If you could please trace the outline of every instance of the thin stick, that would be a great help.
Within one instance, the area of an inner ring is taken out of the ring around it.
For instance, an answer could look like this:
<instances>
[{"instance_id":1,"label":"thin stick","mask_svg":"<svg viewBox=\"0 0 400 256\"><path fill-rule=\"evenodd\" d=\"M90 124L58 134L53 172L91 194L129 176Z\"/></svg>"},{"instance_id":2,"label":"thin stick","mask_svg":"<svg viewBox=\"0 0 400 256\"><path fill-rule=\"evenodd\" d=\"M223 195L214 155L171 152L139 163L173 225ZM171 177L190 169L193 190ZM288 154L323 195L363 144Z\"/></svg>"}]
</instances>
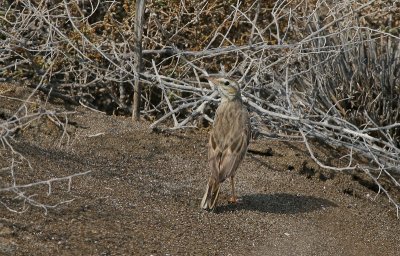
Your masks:
<instances>
[{"instance_id":1,"label":"thin stick","mask_svg":"<svg viewBox=\"0 0 400 256\"><path fill-rule=\"evenodd\" d=\"M135 61L134 65L135 75L134 94L133 98L133 102L132 121L140 121L140 113L141 91L140 75L143 71L142 48L142 37L143 29L144 13L146 0L136 0L136 11L135 16L136 20L134 28L135 40L135 50L134 48L135 56Z\"/></svg>"}]
</instances>

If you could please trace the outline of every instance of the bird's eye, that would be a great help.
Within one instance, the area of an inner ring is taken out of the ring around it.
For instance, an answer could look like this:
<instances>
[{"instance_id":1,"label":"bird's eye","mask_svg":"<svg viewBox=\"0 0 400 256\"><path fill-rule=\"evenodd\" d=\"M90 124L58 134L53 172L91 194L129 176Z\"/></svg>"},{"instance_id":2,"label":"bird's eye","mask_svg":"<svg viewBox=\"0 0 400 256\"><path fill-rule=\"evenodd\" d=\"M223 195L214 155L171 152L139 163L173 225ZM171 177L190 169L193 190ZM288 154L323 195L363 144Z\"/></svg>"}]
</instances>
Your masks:
<instances>
[{"instance_id":1,"label":"bird's eye","mask_svg":"<svg viewBox=\"0 0 400 256\"><path fill-rule=\"evenodd\" d=\"M230 82L229 81L225 81L224 84L224 85L229 86L230 84Z\"/></svg>"}]
</instances>

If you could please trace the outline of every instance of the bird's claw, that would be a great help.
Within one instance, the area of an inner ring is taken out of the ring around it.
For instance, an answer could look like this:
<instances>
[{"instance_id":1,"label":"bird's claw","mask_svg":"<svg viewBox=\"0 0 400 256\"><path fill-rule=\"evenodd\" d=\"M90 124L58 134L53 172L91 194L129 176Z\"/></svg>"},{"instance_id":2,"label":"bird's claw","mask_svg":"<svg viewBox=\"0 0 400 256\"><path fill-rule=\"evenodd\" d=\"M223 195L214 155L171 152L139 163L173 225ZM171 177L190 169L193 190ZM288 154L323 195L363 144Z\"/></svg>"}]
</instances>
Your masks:
<instances>
[{"instance_id":1,"label":"bird's claw","mask_svg":"<svg viewBox=\"0 0 400 256\"><path fill-rule=\"evenodd\" d=\"M242 199L235 196L233 196L229 198L228 203L233 204L241 203L242 201Z\"/></svg>"}]
</instances>

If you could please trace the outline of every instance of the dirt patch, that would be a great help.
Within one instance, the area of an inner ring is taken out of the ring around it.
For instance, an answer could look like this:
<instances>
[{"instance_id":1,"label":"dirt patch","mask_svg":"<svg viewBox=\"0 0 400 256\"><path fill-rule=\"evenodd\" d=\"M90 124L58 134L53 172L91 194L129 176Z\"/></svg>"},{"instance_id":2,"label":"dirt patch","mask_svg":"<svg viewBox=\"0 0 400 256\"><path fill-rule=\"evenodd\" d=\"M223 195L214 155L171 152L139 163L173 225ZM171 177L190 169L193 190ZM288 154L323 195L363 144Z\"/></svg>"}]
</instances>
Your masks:
<instances>
[{"instance_id":1,"label":"dirt patch","mask_svg":"<svg viewBox=\"0 0 400 256\"><path fill-rule=\"evenodd\" d=\"M199 206L207 182L207 130L191 130L169 133L154 133L147 130L149 123L133 124L129 118L102 115L79 108L71 120L75 125L68 145L59 146L56 129L44 129L52 131L46 134L37 126L17 133L14 148L23 154L31 163L33 170L21 168L16 170L18 183L22 184L87 171L91 173L73 179L70 192L66 181L54 182L50 196L47 185L41 185L34 190L37 200L45 202L74 199L71 203L58 206L45 215L43 209L33 207L21 214L15 214L2 207L0 222L0 254L11 255L91 255L365 255L398 255L400 245L398 236L400 230L394 209L383 195L376 196L376 190L361 173L338 173L322 169L311 160L302 144L258 139L251 142L250 151L238 171L236 188L243 201L237 205L229 205L226 200L229 195L229 183L223 184L218 209L213 212L202 211ZM334 161L331 150L320 144L314 144L319 158ZM11 206L18 206L20 202L3 194L1 199ZM9 164L6 157L0 157L1 168Z\"/></svg>"}]
</instances>

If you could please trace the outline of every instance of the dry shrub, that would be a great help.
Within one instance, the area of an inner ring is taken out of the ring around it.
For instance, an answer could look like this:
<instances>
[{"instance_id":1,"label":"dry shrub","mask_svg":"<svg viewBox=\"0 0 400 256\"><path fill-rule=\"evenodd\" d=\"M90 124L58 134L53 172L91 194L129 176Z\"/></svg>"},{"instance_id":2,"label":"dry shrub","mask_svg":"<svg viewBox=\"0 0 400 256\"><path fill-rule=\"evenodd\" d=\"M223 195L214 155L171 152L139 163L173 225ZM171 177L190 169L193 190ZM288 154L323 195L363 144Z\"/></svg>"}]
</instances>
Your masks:
<instances>
[{"instance_id":1,"label":"dry shrub","mask_svg":"<svg viewBox=\"0 0 400 256\"><path fill-rule=\"evenodd\" d=\"M217 95L200 75L219 72L238 77L243 85L245 102L253 114L252 122L255 131L264 135L289 139L303 140L308 147L308 138L317 138L335 146L348 149L342 159L348 163L343 166L328 166L318 160L309 146L311 156L322 166L337 170L364 170L397 208L399 199L382 186L380 180L388 179L394 187L400 187L397 176L399 172L399 92L400 60L399 56L400 4L395 1L357 1L353 0L291 1L179 1L149 0L146 7L143 45L145 70L140 77L144 84L142 114L149 119L154 119L152 129L160 126L175 129L195 126L199 123L211 122ZM21 0L4 2L0 5L1 19L0 37L3 50L0 54L2 60L1 75L7 81L27 80L30 85L70 101L111 113L130 114L133 82L136 78L133 69L133 51L134 1L104 1L96 0L74 1L35 1ZM365 157L367 164L354 161L354 153Z\"/></svg>"}]
</instances>

